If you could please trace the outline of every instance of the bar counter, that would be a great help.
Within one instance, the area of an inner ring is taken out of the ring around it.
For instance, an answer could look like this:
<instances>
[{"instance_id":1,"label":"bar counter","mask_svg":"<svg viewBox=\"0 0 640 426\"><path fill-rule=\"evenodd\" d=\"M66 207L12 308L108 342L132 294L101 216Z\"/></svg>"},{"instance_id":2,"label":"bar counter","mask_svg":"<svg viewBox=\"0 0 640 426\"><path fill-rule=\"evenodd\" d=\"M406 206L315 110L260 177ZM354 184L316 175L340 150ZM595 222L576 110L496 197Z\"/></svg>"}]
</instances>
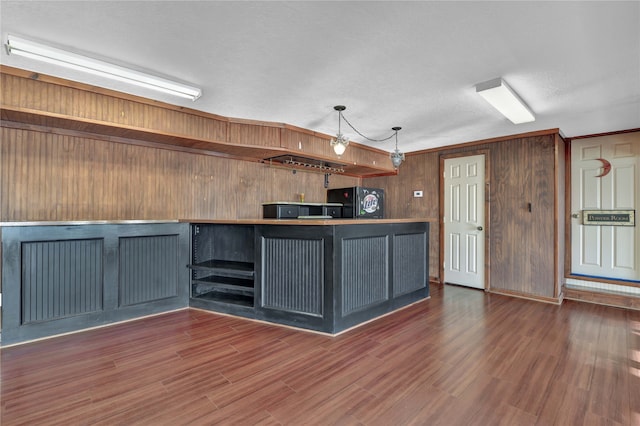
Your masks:
<instances>
[{"instance_id":1,"label":"bar counter","mask_svg":"<svg viewBox=\"0 0 640 426\"><path fill-rule=\"evenodd\" d=\"M184 308L192 307L334 334L429 296L428 281L428 221L416 219L255 219L216 220L200 219L0 222L2 246L2 346Z\"/></svg>"},{"instance_id":2,"label":"bar counter","mask_svg":"<svg viewBox=\"0 0 640 426\"><path fill-rule=\"evenodd\" d=\"M222 312L334 334L429 296L428 277L428 240L429 222L417 219L322 219L206 220L189 219L192 229L192 270L190 306Z\"/></svg>"}]
</instances>

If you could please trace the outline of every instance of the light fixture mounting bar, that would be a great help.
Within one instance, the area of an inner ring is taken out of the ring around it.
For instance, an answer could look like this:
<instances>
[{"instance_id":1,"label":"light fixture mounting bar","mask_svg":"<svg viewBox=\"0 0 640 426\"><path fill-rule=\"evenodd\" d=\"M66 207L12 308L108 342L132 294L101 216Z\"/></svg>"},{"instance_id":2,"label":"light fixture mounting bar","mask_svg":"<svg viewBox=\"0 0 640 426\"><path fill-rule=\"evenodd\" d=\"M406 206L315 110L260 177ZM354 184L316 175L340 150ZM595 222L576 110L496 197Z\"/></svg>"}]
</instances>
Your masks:
<instances>
[{"instance_id":1,"label":"light fixture mounting bar","mask_svg":"<svg viewBox=\"0 0 640 426\"><path fill-rule=\"evenodd\" d=\"M85 56L21 38L12 35L8 35L6 47L9 54L21 56L59 66L84 72L117 81L166 93L195 101L201 96L202 92L199 88L120 66Z\"/></svg>"}]
</instances>

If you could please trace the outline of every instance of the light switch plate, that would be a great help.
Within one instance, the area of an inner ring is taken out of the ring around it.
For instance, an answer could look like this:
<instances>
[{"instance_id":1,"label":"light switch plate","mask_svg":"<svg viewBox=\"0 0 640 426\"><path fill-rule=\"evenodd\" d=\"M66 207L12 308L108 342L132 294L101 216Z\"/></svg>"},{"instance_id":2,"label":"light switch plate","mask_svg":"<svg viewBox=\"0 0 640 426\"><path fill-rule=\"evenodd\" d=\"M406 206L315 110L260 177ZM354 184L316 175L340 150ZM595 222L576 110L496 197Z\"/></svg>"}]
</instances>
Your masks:
<instances>
[{"instance_id":1,"label":"light switch plate","mask_svg":"<svg viewBox=\"0 0 640 426\"><path fill-rule=\"evenodd\" d=\"M416 198L423 197L423 191L419 190L414 190L413 192L413 196Z\"/></svg>"}]
</instances>

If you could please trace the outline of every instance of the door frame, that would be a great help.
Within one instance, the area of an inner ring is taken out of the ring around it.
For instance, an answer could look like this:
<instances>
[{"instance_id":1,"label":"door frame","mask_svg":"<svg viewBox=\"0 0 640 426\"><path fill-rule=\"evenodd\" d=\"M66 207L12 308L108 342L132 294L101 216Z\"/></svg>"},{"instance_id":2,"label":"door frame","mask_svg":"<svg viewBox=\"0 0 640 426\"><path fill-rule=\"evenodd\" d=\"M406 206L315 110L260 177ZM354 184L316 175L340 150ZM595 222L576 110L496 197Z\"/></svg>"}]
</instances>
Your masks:
<instances>
[{"instance_id":1,"label":"door frame","mask_svg":"<svg viewBox=\"0 0 640 426\"><path fill-rule=\"evenodd\" d=\"M445 235L444 230L444 210L445 188L444 175L445 169L444 164L446 159L449 159L479 155L484 155L485 159L485 168L484 185L485 189L484 216L485 223L484 228L484 291L490 291L490 230L490 178L491 174L490 161L490 149L477 149L468 151L440 154L439 159L439 216L438 220L439 224L439 254L438 277L441 284L444 284Z\"/></svg>"},{"instance_id":2,"label":"door frame","mask_svg":"<svg viewBox=\"0 0 640 426\"><path fill-rule=\"evenodd\" d=\"M572 162L571 149L572 141L596 137L609 136L628 133L633 133L640 132L640 128L634 128L625 130L600 133L578 136L564 139L565 144L565 176L564 183L565 187L564 196L564 222L565 226L564 241L565 246L564 255L564 276L563 285L567 278L584 279L584 277L572 274L572 245L571 216L572 212L571 197L572 185L571 160ZM590 277L589 281L632 287L639 287L639 284L623 280L612 279L597 277ZM563 291L559 288L558 293Z\"/></svg>"}]
</instances>

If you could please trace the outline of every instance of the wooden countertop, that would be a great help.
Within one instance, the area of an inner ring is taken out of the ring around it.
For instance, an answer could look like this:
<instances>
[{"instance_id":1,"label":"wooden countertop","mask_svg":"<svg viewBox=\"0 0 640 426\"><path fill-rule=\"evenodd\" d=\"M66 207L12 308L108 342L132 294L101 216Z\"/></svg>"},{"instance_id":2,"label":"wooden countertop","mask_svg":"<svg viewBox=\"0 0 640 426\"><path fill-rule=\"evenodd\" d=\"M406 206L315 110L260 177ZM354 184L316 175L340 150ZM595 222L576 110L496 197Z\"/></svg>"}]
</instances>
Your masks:
<instances>
[{"instance_id":1,"label":"wooden countertop","mask_svg":"<svg viewBox=\"0 0 640 426\"><path fill-rule=\"evenodd\" d=\"M168 220L96 220L74 221L36 221L14 222L0 222L0 227L37 226L66 226L99 225L136 224L182 223L221 224L269 225L291 225L304 226L309 225L320 226L343 225L361 225L403 223L430 222L437 222L436 218L417 218L395 219L341 219L336 219L190 219Z\"/></svg>"},{"instance_id":2,"label":"wooden countertop","mask_svg":"<svg viewBox=\"0 0 640 426\"><path fill-rule=\"evenodd\" d=\"M404 223L433 222L433 219L423 218L410 218L408 219L247 219L225 220L221 219L217 220L209 219L180 219L180 222L198 223L205 224L236 224L259 225L290 225L305 226L309 225L318 226L347 225L360 225L383 224Z\"/></svg>"},{"instance_id":3,"label":"wooden countertop","mask_svg":"<svg viewBox=\"0 0 640 426\"><path fill-rule=\"evenodd\" d=\"M20 221L12 222L0 222L0 227L34 226L69 226L92 225L106 225L129 224L148 224L171 223L177 223L180 221L173 219L169 219L167 220L87 220L65 221L30 221L18 222Z\"/></svg>"}]
</instances>

